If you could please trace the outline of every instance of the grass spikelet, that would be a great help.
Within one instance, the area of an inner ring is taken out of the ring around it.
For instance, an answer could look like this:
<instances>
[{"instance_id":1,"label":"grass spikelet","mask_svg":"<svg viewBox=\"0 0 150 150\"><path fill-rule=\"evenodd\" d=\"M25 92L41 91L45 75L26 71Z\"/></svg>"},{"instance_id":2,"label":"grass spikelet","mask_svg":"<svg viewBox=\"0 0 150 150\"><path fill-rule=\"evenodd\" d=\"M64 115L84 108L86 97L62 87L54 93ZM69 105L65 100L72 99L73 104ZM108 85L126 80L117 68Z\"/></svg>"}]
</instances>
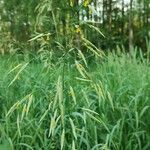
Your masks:
<instances>
[{"instance_id":1,"label":"grass spikelet","mask_svg":"<svg viewBox=\"0 0 150 150\"><path fill-rule=\"evenodd\" d=\"M76 105L77 104L76 99L76 97L73 89L70 85L70 93L73 99L74 104Z\"/></svg>"},{"instance_id":2,"label":"grass spikelet","mask_svg":"<svg viewBox=\"0 0 150 150\"><path fill-rule=\"evenodd\" d=\"M17 80L21 72L26 68L29 63L27 63L23 65L22 64L20 69L14 78L10 83L8 86L9 87ZM16 69L16 67L18 68L20 65L19 65L14 68ZM12 70L15 70L14 69L12 69L9 73L13 71Z\"/></svg>"},{"instance_id":3,"label":"grass spikelet","mask_svg":"<svg viewBox=\"0 0 150 150\"><path fill-rule=\"evenodd\" d=\"M64 146L65 138L65 130L63 129L61 136L61 150L63 150Z\"/></svg>"},{"instance_id":4,"label":"grass spikelet","mask_svg":"<svg viewBox=\"0 0 150 150\"><path fill-rule=\"evenodd\" d=\"M71 125L72 131L72 132L74 136L75 140L77 140L77 138L75 126L72 119L70 117L69 120Z\"/></svg>"}]
</instances>

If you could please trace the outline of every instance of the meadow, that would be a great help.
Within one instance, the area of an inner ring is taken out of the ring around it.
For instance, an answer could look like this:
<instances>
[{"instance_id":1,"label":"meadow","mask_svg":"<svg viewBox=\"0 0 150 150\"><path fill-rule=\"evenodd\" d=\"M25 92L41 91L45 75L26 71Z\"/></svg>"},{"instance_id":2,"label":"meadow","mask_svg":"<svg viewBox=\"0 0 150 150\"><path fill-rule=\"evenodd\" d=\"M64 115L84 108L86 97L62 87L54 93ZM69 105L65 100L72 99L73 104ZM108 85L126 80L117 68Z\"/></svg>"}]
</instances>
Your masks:
<instances>
[{"instance_id":1,"label":"meadow","mask_svg":"<svg viewBox=\"0 0 150 150\"><path fill-rule=\"evenodd\" d=\"M29 0L0 0L0 150L150 150L150 47L150 0Z\"/></svg>"},{"instance_id":2,"label":"meadow","mask_svg":"<svg viewBox=\"0 0 150 150\"><path fill-rule=\"evenodd\" d=\"M33 55L31 59L29 54L17 54L17 53L0 56L0 150L72 150L150 150L150 64L149 57L144 57L143 54L139 55L135 50L131 55L122 52L118 53L110 52L101 59L95 59L90 65L84 58L80 61L76 60L71 63L68 61L58 60L57 63L52 63L47 57L46 61L39 56Z\"/></svg>"}]
</instances>

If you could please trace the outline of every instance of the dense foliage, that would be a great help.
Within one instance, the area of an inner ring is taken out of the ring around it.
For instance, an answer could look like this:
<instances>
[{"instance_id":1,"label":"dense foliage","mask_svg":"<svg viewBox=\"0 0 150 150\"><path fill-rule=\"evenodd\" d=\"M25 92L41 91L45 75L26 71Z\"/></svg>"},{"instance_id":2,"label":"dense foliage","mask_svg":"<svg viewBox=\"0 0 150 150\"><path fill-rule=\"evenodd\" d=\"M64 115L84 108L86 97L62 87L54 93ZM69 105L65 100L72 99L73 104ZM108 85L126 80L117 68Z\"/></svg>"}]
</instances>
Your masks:
<instances>
[{"instance_id":1,"label":"dense foliage","mask_svg":"<svg viewBox=\"0 0 150 150\"><path fill-rule=\"evenodd\" d=\"M56 49L56 41L63 45L66 49L74 47L84 49L84 46L82 44L82 37L83 37L89 40L99 48L104 50L109 49L118 45L124 45L126 49L130 49L134 46L140 47L144 52L146 47L146 43L145 38L149 39L150 25L149 27L150 19L150 0L60 0L29 0L31 1L23 0L1 0L0 3L0 22L1 40L4 42L1 46L1 51L7 51L9 46L10 48L12 45L17 49L21 49L22 45L27 47L27 49L39 51L39 45L42 47L46 47L46 49ZM34 41L34 44L26 41L38 35L37 41ZM99 34L101 30L105 37L105 38ZM99 29L99 33L97 32Z\"/></svg>"},{"instance_id":2,"label":"dense foliage","mask_svg":"<svg viewBox=\"0 0 150 150\"><path fill-rule=\"evenodd\" d=\"M123 53L118 53L118 57L115 53L110 53L105 60L101 61L101 64L97 61L94 66L88 66L88 70L83 65L77 73L74 65L66 64L64 68L62 65L47 67L43 62L42 64L39 57L29 62L26 55L17 55L0 57L0 99L0 150L21 150L25 149L38 150L54 150L58 149L71 150L139 150L150 150L150 124L149 120L150 114L150 76L149 59L143 59L142 54L141 57L136 58L136 52L132 53L133 58L129 60L129 56Z\"/></svg>"},{"instance_id":3,"label":"dense foliage","mask_svg":"<svg viewBox=\"0 0 150 150\"><path fill-rule=\"evenodd\" d=\"M150 0L0 0L0 150L150 150L150 41Z\"/></svg>"}]
</instances>

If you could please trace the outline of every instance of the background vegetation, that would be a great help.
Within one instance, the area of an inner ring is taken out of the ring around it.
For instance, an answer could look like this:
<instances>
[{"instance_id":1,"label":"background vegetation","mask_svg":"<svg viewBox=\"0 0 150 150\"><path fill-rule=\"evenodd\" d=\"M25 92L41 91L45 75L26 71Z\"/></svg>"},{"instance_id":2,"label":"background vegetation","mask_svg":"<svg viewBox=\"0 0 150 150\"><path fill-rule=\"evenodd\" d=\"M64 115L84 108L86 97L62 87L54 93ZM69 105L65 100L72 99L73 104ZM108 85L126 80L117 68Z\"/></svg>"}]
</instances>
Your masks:
<instances>
[{"instance_id":1,"label":"background vegetation","mask_svg":"<svg viewBox=\"0 0 150 150\"><path fill-rule=\"evenodd\" d=\"M39 51L39 44L42 48L47 47L46 49L55 49L58 42L63 45L66 49L71 48L75 46L79 48L84 48L82 41L82 36L89 40L99 48L106 51L106 50L114 48L118 45L120 46L124 45L128 51L130 49L134 46L139 46L144 52L146 48L146 43L145 38L149 39L150 19L150 4L149 0L60 0L29 0L31 1L23 0L1 0L0 7L1 14L0 17L0 26L1 40L4 42L1 46L1 52L11 50L7 47L15 46L16 49L26 46L28 50L32 50ZM27 41L36 36L37 36L37 40L33 43ZM104 37L100 36L97 30L99 30L106 36Z\"/></svg>"}]
</instances>

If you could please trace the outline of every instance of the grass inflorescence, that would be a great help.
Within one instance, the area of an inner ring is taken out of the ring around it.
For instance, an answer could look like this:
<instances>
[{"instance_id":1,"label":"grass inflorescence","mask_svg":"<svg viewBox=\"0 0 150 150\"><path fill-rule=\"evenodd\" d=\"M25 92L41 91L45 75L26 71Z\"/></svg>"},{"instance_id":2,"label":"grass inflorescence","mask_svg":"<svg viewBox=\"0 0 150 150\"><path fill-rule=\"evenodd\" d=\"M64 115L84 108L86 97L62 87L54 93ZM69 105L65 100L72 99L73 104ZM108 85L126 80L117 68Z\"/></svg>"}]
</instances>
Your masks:
<instances>
[{"instance_id":1,"label":"grass inflorescence","mask_svg":"<svg viewBox=\"0 0 150 150\"><path fill-rule=\"evenodd\" d=\"M136 57L129 56L124 53L119 54L109 53L104 60L97 60L92 65L88 65L81 52L80 53L83 58L83 62L76 60L74 64L67 62L54 65L45 65L45 62L36 60L37 61L30 61L30 59L25 59L16 54L12 56L1 56L0 59L0 120L0 150L19 150L29 149L33 150L37 149L46 150L55 150L59 149L64 150L121 150L150 150L150 72L149 61L145 58L141 59Z\"/></svg>"}]
</instances>

